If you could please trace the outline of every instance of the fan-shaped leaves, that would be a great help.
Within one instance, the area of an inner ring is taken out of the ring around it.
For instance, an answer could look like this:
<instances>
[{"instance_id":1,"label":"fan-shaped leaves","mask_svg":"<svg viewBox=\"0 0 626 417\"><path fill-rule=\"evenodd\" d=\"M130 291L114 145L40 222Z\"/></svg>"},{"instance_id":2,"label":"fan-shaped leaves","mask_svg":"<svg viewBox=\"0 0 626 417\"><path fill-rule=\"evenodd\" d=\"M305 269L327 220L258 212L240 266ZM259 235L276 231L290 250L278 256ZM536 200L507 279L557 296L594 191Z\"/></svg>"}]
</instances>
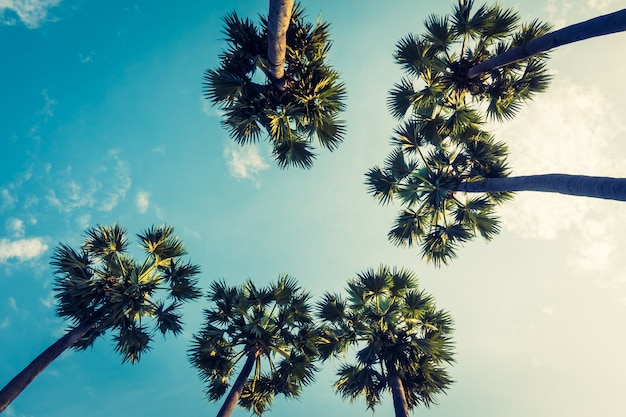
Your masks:
<instances>
[{"instance_id":1,"label":"fan-shaped leaves","mask_svg":"<svg viewBox=\"0 0 626 417\"><path fill-rule=\"evenodd\" d=\"M268 34L267 19L262 18L259 27L247 19L243 20L235 13L227 15L224 20L227 47L221 55L218 67L205 71L203 89L204 97L223 111L223 125L235 142L241 145L257 142L265 133L273 149L272 154L280 168L291 167L310 168L314 161L314 142L331 151L337 148L345 137L345 123L337 117L343 111L346 92L337 72L328 65L326 58L330 45L328 24L320 21L314 24L306 22L302 7L295 5L286 37L287 44L283 78L275 80L271 74L268 55Z\"/></svg>"},{"instance_id":2,"label":"fan-shaped leaves","mask_svg":"<svg viewBox=\"0 0 626 417\"><path fill-rule=\"evenodd\" d=\"M443 392L452 382L444 368L445 364L453 362L453 347L450 337L452 330L449 314L436 308L433 297L417 289L417 279L414 273L408 270L382 265L375 269L365 270L349 281L346 289L348 296L345 302L339 295L325 294L317 305L318 316L326 326L321 339L320 351L324 352L322 359L346 353L354 348L355 363L342 363L337 372L336 391L345 398L353 401L363 396L368 407L372 409L379 404L383 393L394 388L391 375L396 375L407 381L405 388L410 410L420 404L428 405L438 393Z\"/></svg>"},{"instance_id":3,"label":"fan-shaped leaves","mask_svg":"<svg viewBox=\"0 0 626 417\"><path fill-rule=\"evenodd\" d=\"M241 285L228 285L224 280L211 283L208 295L209 306L205 310L205 323L203 329L195 335L189 353L189 359L207 385L207 397L212 401L219 399L228 389L232 374L241 358L254 361L254 372L244 366L239 377L243 382L241 396L232 398L241 406L259 415L268 409L275 395L298 396L303 387L312 383L317 369L314 363L318 356L317 345L321 332L313 325L309 294L301 289L293 277L283 274L274 282L266 286L260 286L249 280Z\"/></svg>"}]
</instances>

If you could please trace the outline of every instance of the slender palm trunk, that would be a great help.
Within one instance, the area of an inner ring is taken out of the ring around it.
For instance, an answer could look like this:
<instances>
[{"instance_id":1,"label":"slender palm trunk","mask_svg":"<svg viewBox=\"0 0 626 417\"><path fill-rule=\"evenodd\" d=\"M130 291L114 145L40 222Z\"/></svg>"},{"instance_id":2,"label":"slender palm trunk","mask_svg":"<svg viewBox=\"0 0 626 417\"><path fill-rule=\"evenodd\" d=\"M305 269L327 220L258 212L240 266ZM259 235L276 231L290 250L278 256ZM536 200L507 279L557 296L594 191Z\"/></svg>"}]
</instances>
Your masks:
<instances>
[{"instance_id":1,"label":"slender palm trunk","mask_svg":"<svg viewBox=\"0 0 626 417\"><path fill-rule=\"evenodd\" d=\"M564 45L586 39L618 32L626 31L626 8L619 11L604 15L554 31L533 40L524 45L515 48L472 67L468 73L468 78L472 79L478 76L482 73L525 59L533 55Z\"/></svg>"},{"instance_id":2,"label":"slender palm trunk","mask_svg":"<svg viewBox=\"0 0 626 417\"><path fill-rule=\"evenodd\" d=\"M226 398L216 417L227 417L231 415L237 404L243 390L245 384L252 370L252 368L256 360L260 353L259 349L254 349L248 352L246 361L241 371Z\"/></svg>"},{"instance_id":3,"label":"slender palm trunk","mask_svg":"<svg viewBox=\"0 0 626 417\"><path fill-rule=\"evenodd\" d=\"M477 182L463 182L458 186L456 191L469 192L504 192L527 191L552 192L571 195L622 201L626 201L626 178L598 177L579 175L557 174L536 175L501 178L492 178Z\"/></svg>"},{"instance_id":4,"label":"slender palm trunk","mask_svg":"<svg viewBox=\"0 0 626 417\"><path fill-rule=\"evenodd\" d=\"M268 20L268 58L270 66L270 72L274 80L274 83L281 91L285 89L284 71L284 67L286 51L286 34L290 23L294 0L270 0Z\"/></svg>"},{"instance_id":5,"label":"slender palm trunk","mask_svg":"<svg viewBox=\"0 0 626 417\"><path fill-rule=\"evenodd\" d=\"M62 353L80 339L93 327L97 320L95 317L81 324L67 333L44 351L38 356L25 368L8 383L0 392L0 412L2 412L40 373Z\"/></svg>"},{"instance_id":6,"label":"slender palm trunk","mask_svg":"<svg viewBox=\"0 0 626 417\"><path fill-rule=\"evenodd\" d=\"M396 417L409 417L408 408L408 404L406 398L402 381L397 373L391 373L388 375L389 381L389 385L391 389L395 414Z\"/></svg>"}]
</instances>

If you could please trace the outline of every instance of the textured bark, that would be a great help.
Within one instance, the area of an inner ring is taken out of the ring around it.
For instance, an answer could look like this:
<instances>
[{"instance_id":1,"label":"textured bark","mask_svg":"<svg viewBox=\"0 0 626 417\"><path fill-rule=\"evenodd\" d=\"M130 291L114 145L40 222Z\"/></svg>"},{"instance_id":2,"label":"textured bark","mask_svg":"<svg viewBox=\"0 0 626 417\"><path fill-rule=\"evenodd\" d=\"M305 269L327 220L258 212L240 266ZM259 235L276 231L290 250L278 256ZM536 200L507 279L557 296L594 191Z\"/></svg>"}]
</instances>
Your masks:
<instances>
[{"instance_id":1,"label":"textured bark","mask_svg":"<svg viewBox=\"0 0 626 417\"><path fill-rule=\"evenodd\" d=\"M527 58L533 55L564 45L586 39L618 32L626 31L626 8L619 11L604 15L551 32L545 35L533 40L526 44L508 51L481 63L471 68L468 73L468 78L472 79L478 76L482 73L496 69Z\"/></svg>"},{"instance_id":2,"label":"textured bark","mask_svg":"<svg viewBox=\"0 0 626 417\"><path fill-rule=\"evenodd\" d=\"M241 395L245 384L252 370L252 368L261 351L258 350L252 350L248 353L246 361L241 371L226 398L216 417L227 417L231 415L235 408Z\"/></svg>"},{"instance_id":3,"label":"textured bark","mask_svg":"<svg viewBox=\"0 0 626 417\"><path fill-rule=\"evenodd\" d=\"M552 192L571 195L622 201L626 201L626 178L601 177L561 174L545 174L541 175L524 176L503 178L493 178L478 182L465 182L460 184L455 191L470 192L504 192L527 191Z\"/></svg>"},{"instance_id":4,"label":"textured bark","mask_svg":"<svg viewBox=\"0 0 626 417\"><path fill-rule=\"evenodd\" d=\"M391 389L392 393L393 403L396 417L409 417L408 408L408 404L406 398L402 381L399 376L395 373L391 373L388 375L389 381L389 385Z\"/></svg>"},{"instance_id":5,"label":"textured bark","mask_svg":"<svg viewBox=\"0 0 626 417\"><path fill-rule=\"evenodd\" d=\"M0 392L0 413L4 410L40 373L62 353L82 337L93 327L97 320L91 319L71 330L45 350L7 384Z\"/></svg>"},{"instance_id":6,"label":"textured bark","mask_svg":"<svg viewBox=\"0 0 626 417\"><path fill-rule=\"evenodd\" d=\"M285 89L284 69L286 50L286 35L291 19L294 0L270 0L268 20L268 59L270 66L270 72L274 80L274 84L281 90Z\"/></svg>"}]
</instances>

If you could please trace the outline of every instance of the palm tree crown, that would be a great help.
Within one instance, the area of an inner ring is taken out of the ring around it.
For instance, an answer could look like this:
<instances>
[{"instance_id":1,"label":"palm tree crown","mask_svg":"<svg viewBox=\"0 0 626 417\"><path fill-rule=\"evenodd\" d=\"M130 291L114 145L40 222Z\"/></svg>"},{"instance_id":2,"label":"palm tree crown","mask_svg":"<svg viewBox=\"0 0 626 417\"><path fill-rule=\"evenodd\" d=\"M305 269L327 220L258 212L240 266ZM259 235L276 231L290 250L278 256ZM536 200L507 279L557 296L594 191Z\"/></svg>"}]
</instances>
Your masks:
<instances>
[{"instance_id":1,"label":"palm tree crown","mask_svg":"<svg viewBox=\"0 0 626 417\"><path fill-rule=\"evenodd\" d=\"M457 192L462 184L482 181L488 178L505 178L509 172L506 164L507 148L481 129L481 120L470 113L463 113L460 109L447 113L445 108L434 106L434 113L421 114L417 112L412 119L406 121L395 131L391 142L396 148L390 153L382 167L376 165L365 174L368 192L384 205L396 199L405 207L397 216L395 224L388 235L389 241L400 246L421 245L423 257L437 266L453 258L459 245L479 234L489 241L499 230L499 223L495 215L495 207L512 196L508 193L497 192L469 195L465 193Z\"/></svg>"},{"instance_id":2,"label":"palm tree crown","mask_svg":"<svg viewBox=\"0 0 626 417\"><path fill-rule=\"evenodd\" d=\"M468 76L469 69L482 62L541 36L550 30L550 25L536 21L526 24L519 24L519 15L512 10L499 5L474 7L473 0L459 0L449 16L430 15L425 22L425 32L418 36L409 34L396 44L395 60L408 74L392 89L388 103L391 113L398 118L404 117L409 109L422 109L436 103L449 106L485 103L487 115L499 120L513 117L519 109L522 102L529 99L536 93L546 90L550 77L546 71L546 53L538 54L472 78Z\"/></svg>"},{"instance_id":3,"label":"palm tree crown","mask_svg":"<svg viewBox=\"0 0 626 417\"><path fill-rule=\"evenodd\" d=\"M260 27L248 19L242 19L235 13L226 16L224 30L228 47L220 56L220 63L217 68L206 71L204 78L204 96L224 112L223 124L235 142L241 145L256 142L265 132L273 148L273 155L280 168L292 166L310 168L314 162L313 142L317 141L320 146L332 151L342 142L345 131L344 123L337 118L344 108L345 88L338 75L325 61L330 48L329 25L319 21L315 24L305 22L302 8L296 5L291 16L291 22L286 34L286 52L283 77L279 80L274 78L268 55L268 21L262 17Z\"/></svg>"},{"instance_id":4,"label":"palm tree crown","mask_svg":"<svg viewBox=\"0 0 626 417\"><path fill-rule=\"evenodd\" d=\"M76 250L65 244L61 244L56 248L51 262L55 269L55 288L58 314L70 320L72 325L68 332L41 353L0 390L0 413L40 374L68 348L85 349L108 331L114 332L115 350L121 354L123 362L136 362L148 350L154 332L178 334L182 331L180 308L183 302L201 297L195 277L199 272L199 267L190 263L181 262L180 258L186 253L182 241L173 235L174 229L166 226L151 227L138 236L146 256L142 262L138 262L127 252L128 243L126 230L118 225L110 226L98 226L87 231L87 236L80 249ZM153 325L151 330L147 325L151 320ZM166 297L159 297L162 292Z\"/></svg>"},{"instance_id":5,"label":"palm tree crown","mask_svg":"<svg viewBox=\"0 0 626 417\"><path fill-rule=\"evenodd\" d=\"M80 249L76 250L65 244L60 244L54 253L52 263L56 273L55 288L58 314L69 319L76 326L87 321L94 321L94 326L73 346L78 349L85 349L93 344L95 340L111 329L115 334L116 350L122 355L123 361L136 362L147 351L154 332L178 334L182 331L180 307L184 301L200 298L201 294L194 276L201 271L197 265L181 262L180 258L186 253L183 242L173 235L174 228L166 226L152 227L138 235L141 249L147 254L141 263L128 254L127 230L117 225L92 228L87 231L85 240ZM146 326L146 318L153 323L153 331ZM157 297L162 292L166 297Z\"/></svg>"},{"instance_id":6,"label":"palm tree crown","mask_svg":"<svg viewBox=\"0 0 626 417\"><path fill-rule=\"evenodd\" d=\"M230 380L237 363L243 358L246 362L218 416L228 416L237 402L243 407L260 415L269 408L275 395L282 394L288 397L297 397L304 386L312 383L317 369L313 362L317 359L317 330L313 323L309 294L301 290L294 279L283 274L277 281L265 287L258 287L250 280L239 286L230 286L222 281L212 283L208 296L211 306L204 311L206 320L203 329L195 335L190 352L190 361L198 370L201 377L207 384L207 397L213 402L225 394L230 384ZM239 388L239 394L233 394Z\"/></svg>"},{"instance_id":7,"label":"palm tree crown","mask_svg":"<svg viewBox=\"0 0 626 417\"><path fill-rule=\"evenodd\" d=\"M443 393L452 382L444 366L453 362L453 348L451 340L452 320L447 312L436 308L433 297L418 289L416 275L408 270L381 265L377 270L369 269L359 274L347 284L347 299L337 294L326 293L318 304L318 316L326 326L325 334L320 343L320 355L325 359L335 355L344 353L352 347L357 349L354 364L342 364L337 373L339 378L335 384L336 390L345 398L352 400L364 396L369 409L380 403L383 392L388 389L392 391L396 416L406 416L409 410L421 404L428 406L434 402L437 394Z\"/></svg>"}]
</instances>

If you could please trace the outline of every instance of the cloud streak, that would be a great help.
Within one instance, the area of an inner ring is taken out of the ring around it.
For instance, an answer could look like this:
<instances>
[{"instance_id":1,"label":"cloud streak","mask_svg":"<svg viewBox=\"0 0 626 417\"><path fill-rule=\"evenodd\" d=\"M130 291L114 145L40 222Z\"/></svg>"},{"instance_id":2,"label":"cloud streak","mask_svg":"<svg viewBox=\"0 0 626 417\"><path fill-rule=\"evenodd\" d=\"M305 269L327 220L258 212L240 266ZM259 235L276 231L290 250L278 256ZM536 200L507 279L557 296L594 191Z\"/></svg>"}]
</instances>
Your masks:
<instances>
[{"instance_id":1,"label":"cloud streak","mask_svg":"<svg viewBox=\"0 0 626 417\"><path fill-rule=\"evenodd\" d=\"M7 11L14 13L25 26L30 29L34 29L38 27L44 22L48 20L48 13L50 9L58 5L62 0L0 0L0 16L3 24L12 25L16 24L16 20L7 17Z\"/></svg>"}]
</instances>

